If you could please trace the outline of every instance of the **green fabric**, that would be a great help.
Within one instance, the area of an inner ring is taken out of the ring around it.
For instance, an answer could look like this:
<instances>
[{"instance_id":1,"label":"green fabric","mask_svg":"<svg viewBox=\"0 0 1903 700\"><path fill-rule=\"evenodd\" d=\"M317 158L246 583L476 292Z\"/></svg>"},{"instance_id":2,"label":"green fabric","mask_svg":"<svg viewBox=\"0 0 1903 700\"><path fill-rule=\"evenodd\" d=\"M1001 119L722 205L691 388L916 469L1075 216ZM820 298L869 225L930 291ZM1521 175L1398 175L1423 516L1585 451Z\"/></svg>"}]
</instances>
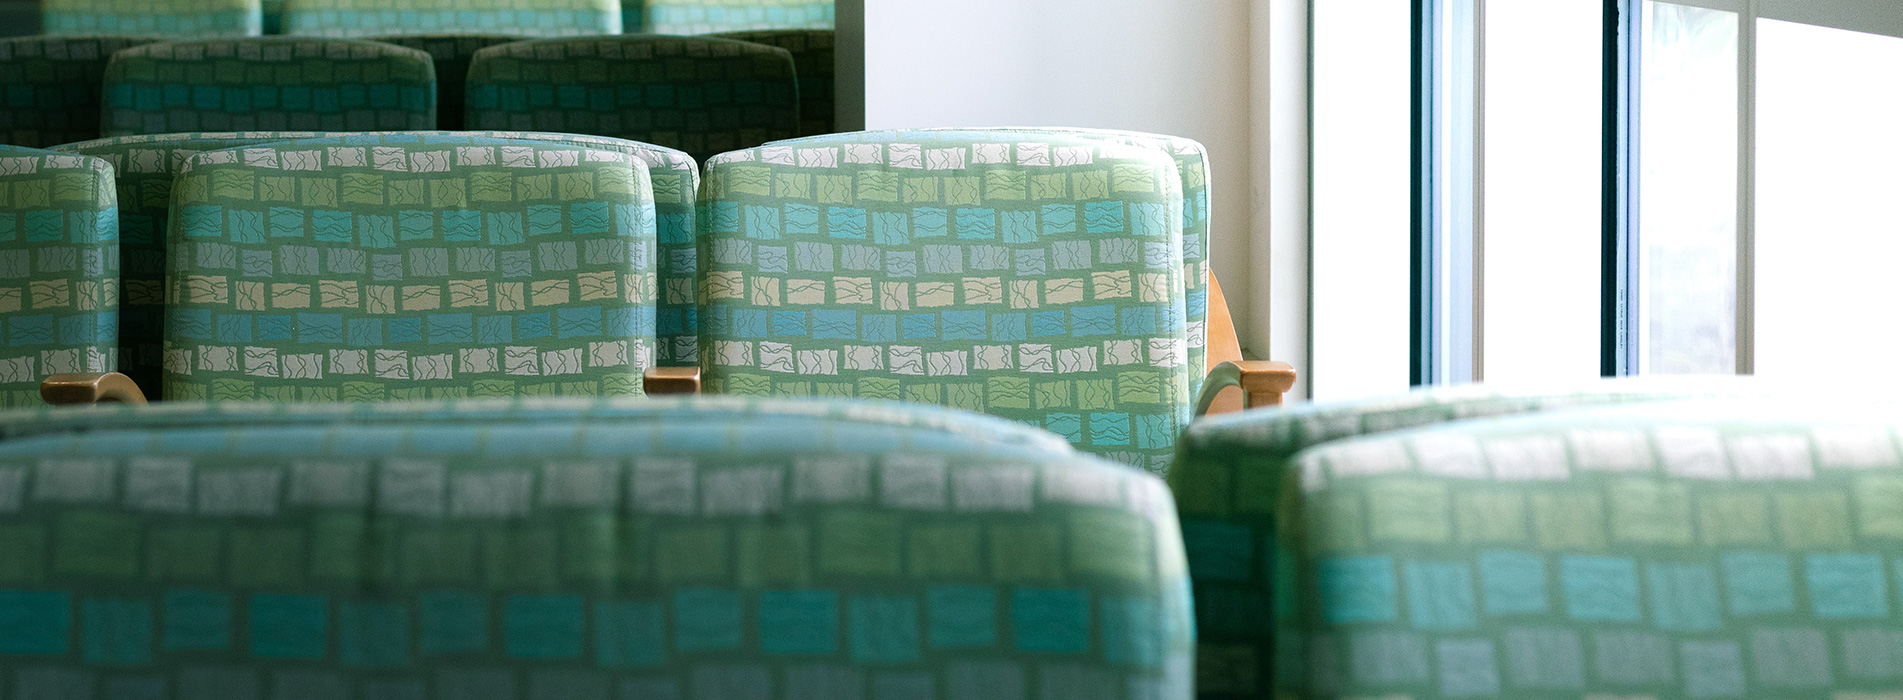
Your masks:
<instances>
[{"instance_id":1,"label":"green fabric","mask_svg":"<svg viewBox=\"0 0 1903 700\"><path fill-rule=\"evenodd\" d=\"M165 396L170 399L346 401L527 395L637 395L653 344L655 212L647 166L639 157L607 150L515 140L397 134L303 140L202 153L187 160L176 178L168 255L170 295L165 331Z\"/></svg>"},{"instance_id":2,"label":"green fabric","mask_svg":"<svg viewBox=\"0 0 1903 700\"><path fill-rule=\"evenodd\" d=\"M1170 157L1154 150L1058 134L1022 134L1012 142L981 140L959 142L931 132L868 132L857 143L839 140L790 143L725 154L708 163L701 198L703 370L711 392L852 396L946 404L1041 425L1095 454L1161 472L1187 413L1178 174Z\"/></svg>"},{"instance_id":3,"label":"green fabric","mask_svg":"<svg viewBox=\"0 0 1903 700\"><path fill-rule=\"evenodd\" d=\"M521 40L521 37L497 34L430 34L432 35L379 36L373 40L425 51L433 58L438 85L438 128L445 130L460 130L464 129L465 103L465 87L470 61L476 51L491 46Z\"/></svg>"},{"instance_id":4,"label":"green fabric","mask_svg":"<svg viewBox=\"0 0 1903 700\"><path fill-rule=\"evenodd\" d=\"M420 51L376 42L284 37L151 44L120 51L108 65L104 80L105 106L101 117L103 131L107 136L230 130L412 130L436 128L436 85L431 57Z\"/></svg>"},{"instance_id":5,"label":"green fabric","mask_svg":"<svg viewBox=\"0 0 1903 700\"><path fill-rule=\"evenodd\" d=\"M1183 520L1198 608L1199 634L1199 696L1206 698L1273 698L1270 680L1275 639L1268 606L1282 580L1260 559L1263 548L1275 540L1282 507L1296 494L1285 488L1297 474L1296 456L1306 449L1343 440L1459 421L1589 407L1707 397L1754 397L1781 390L1752 378L1648 377L1538 386L1504 387L1481 385L1425 389L1398 396L1248 411L1199 419L1185 430L1167 477Z\"/></svg>"},{"instance_id":6,"label":"green fabric","mask_svg":"<svg viewBox=\"0 0 1903 700\"><path fill-rule=\"evenodd\" d=\"M39 148L100 136L101 83L108 57L121 48L147 43L153 40L127 37L39 37L0 39L0 143Z\"/></svg>"},{"instance_id":7,"label":"green fabric","mask_svg":"<svg viewBox=\"0 0 1903 700\"><path fill-rule=\"evenodd\" d=\"M642 31L658 34L705 34L719 32L783 29L833 29L835 25L835 0L646 0Z\"/></svg>"},{"instance_id":8,"label":"green fabric","mask_svg":"<svg viewBox=\"0 0 1903 700\"><path fill-rule=\"evenodd\" d=\"M50 35L131 35L173 39L199 39L258 36L262 33L262 12L259 0L42 0L42 33Z\"/></svg>"},{"instance_id":9,"label":"green fabric","mask_svg":"<svg viewBox=\"0 0 1903 700\"><path fill-rule=\"evenodd\" d=\"M519 700L865 698L940 700L1061 698L1188 700L1191 633L1182 552L1166 490L1155 477L1087 458L963 439L928 426L898 426L883 417L809 403L776 416L702 409L626 422L501 421L475 424L291 425L109 430L8 440L0 445L0 675L11 697L113 700L155 692L178 700L408 698Z\"/></svg>"},{"instance_id":10,"label":"green fabric","mask_svg":"<svg viewBox=\"0 0 1903 700\"><path fill-rule=\"evenodd\" d=\"M1903 552L1903 463L1895 449L1901 420L1892 406L1854 411L1780 401L1654 405L1459 423L1328 444L1297 456L1298 473L1287 473L1272 554L1279 578L1272 605L1276 631L1275 698L1412 697L1879 698L1894 694L1903 671L1897 643L1903 636L1895 595Z\"/></svg>"},{"instance_id":11,"label":"green fabric","mask_svg":"<svg viewBox=\"0 0 1903 700\"><path fill-rule=\"evenodd\" d=\"M621 137L676 148L703 162L718 154L797 135L799 126L798 92L791 54L783 49L733 41L692 37L627 36L518 42L481 50L475 55L468 75L466 127L480 129L535 130Z\"/></svg>"},{"instance_id":12,"label":"green fabric","mask_svg":"<svg viewBox=\"0 0 1903 700\"><path fill-rule=\"evenodd\" d=\"M314 137L349 135L306 132L250 132L219 134L167 134L114 137L60 146L57 150L106 158L116 168L121 206L120 241L125 278L121 330L121 370L134 378L150 396L161 396L161 346L163 338L164 235L170 212L173 177L186 158L199 152ZM693 238L693 203L699 180L698 167L683 153L646 144L612 138L526 132L412 132L407 136L424 141L482 138L539 141L611 150L641 157L648 165L656 200L660 241L659 268L665 290L670 283L673 297L664 299L660 309L661 333L658 361L665 365L693 365L694 331L667 323L693 317L691 286L694 273ZM403 135L388 134L369 137L395 144Z\"/></svg>"},{"instance_id":13,"label":"green fabric","mask_svg":"<svg viewBox=\"0 0 1903 700\"><path fill-rule=\"evenodd\" d=\"M286 4L286 0L262 0L261 5L263 25L263 35L275 35L283 33L283 14Z\"/></svg>"},{"instance_id":14,"label":"green fabric","mask_svg":"<svg viewBox=\"0 0 1903 700\"><path fill-rule=\"evenodd\" d=\"M5 321L4 349L0 349L0 406L42 406L37 385L45 376L58 373L112 371L117 365L119 259L117 253L116 200L111 166L101 159L12 146L0 146L0 321Z\"/></svg>"},{"instance_id":15,"label":"green fabric","mask_svg":"<svg viewBox=\"0 0 1903 700\"><path fill-rule=\"evenodd\" d=\"M622 9L618 0L288 0L282 24L286 34L348 38L390 34L497 33L543 37L620 34Z\"/></svg>"},{"instance_id":16,"label":"green fabric","mask_svg":"<svg viewBox=\"0 0 1903 700\"><path fill-rule=\"evenodd\" d=\"M837 132L835 110L835 32L830 29L785 29L736 32L715 34L711 37L758 43L787 49L794 59L800 99L800 136L812 136Z\"/></svg>"}]
</instances>

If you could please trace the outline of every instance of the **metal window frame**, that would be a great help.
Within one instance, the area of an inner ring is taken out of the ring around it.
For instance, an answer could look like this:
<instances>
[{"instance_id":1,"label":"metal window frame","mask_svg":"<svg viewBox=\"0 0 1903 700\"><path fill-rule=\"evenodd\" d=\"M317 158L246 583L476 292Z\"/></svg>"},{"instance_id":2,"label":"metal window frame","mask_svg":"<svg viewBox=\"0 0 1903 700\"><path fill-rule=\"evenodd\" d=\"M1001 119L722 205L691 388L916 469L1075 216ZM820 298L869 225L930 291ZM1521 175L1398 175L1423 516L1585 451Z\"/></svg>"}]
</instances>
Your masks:
<instances>
[{"instance_id":1,"label":"metal window frame","mask_svg":"<svg viewBox=\"0 0 1903 700\"><path fill-rule=\"evenodd\" d=\"M1484 278L1484 235L1485 17L1485 0L1413 0L1413 183L1410 377L1415 386L1477 382L1483 380ZM1464 96L1472 101L1463 112L1469 121L1443 120L1444 109Z\"/></svg>"}]
</instances>

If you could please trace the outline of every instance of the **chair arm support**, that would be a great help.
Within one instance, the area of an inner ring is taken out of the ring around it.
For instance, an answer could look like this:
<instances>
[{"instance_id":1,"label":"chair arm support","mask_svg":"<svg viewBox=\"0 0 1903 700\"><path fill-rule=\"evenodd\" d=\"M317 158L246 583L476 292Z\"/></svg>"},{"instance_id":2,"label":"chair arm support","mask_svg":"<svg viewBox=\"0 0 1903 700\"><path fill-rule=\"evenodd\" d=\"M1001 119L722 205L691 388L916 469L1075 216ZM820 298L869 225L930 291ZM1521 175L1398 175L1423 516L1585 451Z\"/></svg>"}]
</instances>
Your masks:
<instances>
[{"instance_id":1,"label":"chair arm support","mask_svg":"<svg viewBox=\"0 0 1903 700\"><path fill-rule=\"evenodd\" d=\"M43 400L52 405L87 405L101 403L121 403L135 405L144 405L148 403L140 388L126 375L115 372L102 373L70 373L49 375L41 384L40 391Z\"/></svg>"},{"instance_id":2,"label":"chair arm support","mask_svg":"<svg viewBox=\"0 0 1903 700\"><path fill-rule=\"evenodd\" d=\"M1282 395L1291 389L1296 379L1296 372L1290 364L1276 361L1241 361L1223 363L1211 369L1206 378L1201 393L1196 402L1196 415L1201 416L1208 413L1217 396L1225 387L1240 387L1245 396L1245 408L1249 409L1282 405Z\"/></svg>"},{"instance_id":3,"label":"chair arm support","mask_svg":"<svg viewBox=\"0 0 1903 700\"><path fill-rule=\"evenodd\" d=\"M651 395L689 395L701 393L701 370L697 367L653 367L644 371L643 384L644 393Z\"/></svg>"}]
</instances>

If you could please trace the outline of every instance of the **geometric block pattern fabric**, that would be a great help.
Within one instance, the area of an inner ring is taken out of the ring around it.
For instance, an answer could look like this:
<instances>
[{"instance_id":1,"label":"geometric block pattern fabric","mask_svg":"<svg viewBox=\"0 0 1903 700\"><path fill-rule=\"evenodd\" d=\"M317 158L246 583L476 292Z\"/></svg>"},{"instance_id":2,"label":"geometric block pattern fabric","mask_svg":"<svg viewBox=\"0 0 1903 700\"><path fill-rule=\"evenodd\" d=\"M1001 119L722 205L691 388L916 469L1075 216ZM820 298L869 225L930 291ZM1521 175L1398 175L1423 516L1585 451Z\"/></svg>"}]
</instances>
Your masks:
<instances>
[{"instance_id":1,"label":"geometric block pattern fabric","mask_svg":"<svg viewBox=\"0 0 1903 700\"><path fill-rule=\"evenodd\" d=\"M527 37L551 37L619 34L622 30L622 7L618 0L346 0L288 0L283 21L285 34L349 38L386 34L507 33Z\"/></svg>"},{"instance_id":2,"label":"geometric block pattern fabric","mask_svg":"<svg viewBox=\"0 0 1903 700\"><path fill-rule=\"evenodd\" d=\"M710 36L785 48L792 54L795 63L800 99L800 136L812 136L836 132L834 86L835 65L834 32L830 29L795 30L788 29L722 33Z\"/></svg>"},{"instance_id":3,"label":"geometric block pattern fabric","mask_svg":"<svg viewBox=\"0 0 1903 700\"><path fill-rule=\"evenodd\" d=\"M153 44L120 51L106 67L102 129L107 136L160 133L268 130L402 130L433 129L436 125L436 85L431 57L420 51L376 42L280 37Z\"/></svg>"},{"instance_id":4,"label":"geometric block pattern fabric","mask_svg":"<svg viewBox=\"0 0 1903 700\"><path fill-rule=\"evenodd\" d=\"M102 75L110 55L120 49L153 41L128 37L43 37L0 39L0 143L39 148L99 137Z\"/></svg>"},{"instance_id":5,"label":"geometric block pattern fabric","mask_svg":"<svg viewBox=\"0 0 1903 700\"><path fill-rule=\"evenodd\" d=\"M646 0L644 24L640 25L642 31L658 34L704 34L720 32L787 29L833 29L835 24L835 9L833 0Z\"/></svg>"},{"instance_id":6,"label":"geometric block pattern fabric","mask_svg":"<svg viewBox=\"0 0 1903 700\"><path fill-rule=\"evenodd\" d=\"M1898 593L1903 590L1903 460L1896 453L1899 426L1894 411L1796 410L1786 403L1644 406L1457 423L1324 445L1299 455L1278 518L1278 538L1266 552L1280 581L1271 603L1277 634L1271 680L1275 697L1646 697L1661 698L1884 697L1903 683Z\"/></svg>"},{"instance_id":7,"label":"geometric block pattern fabric","mask_svg":"<svg viewBox=\"0 0 1903 700\"><path fill-rule=\"evenodd\" d=\"M955 140L930 132L870 132L853 139L812 139L723 154L707 164L701 200L702 356L710 391L729 393L852 396L943 404L1029 422L1066 437L1082 450L1161 473L1187 414L1179 179L1173 159L1157 150L1057 134L1019 134L1015 140Z\"/></svg>"},{"instance_id":8,"label":"geometric block pattern fabric","mask_svg":"<svg viewBox=\"0 0 1903 700\"><path fill-rule=\"evenodd\" d=\"M42 0L42 33L50 35L129 35L178 40L259 36L262 32L262 12L259 0Z\"/></svg>"},{"instance_id":9,"label":"geometric block pattern fabric","mask_svg":"<svg viewBox=\"0 0 1903 700\"><path fill-rule=\"evenodd\" d=\"M1181 514L1197 603L1199 696L1208 700L1271 697L1277 638L1271 618L1278 588L1290 581L1262 558L1278 537L1283 508L1294 497L1298 471L1296 456L1305 449L1360 437L1465 420L1606 406L1714 397L1763 396L1771 387L1749 379L1648 377L1508 389L1478 385L1428 389L1380 399L1305 405L1277 411L1251 411L1199 420L1185 430L1167 476ZM1442 453L1422 453L1423 460Z\"/></svg>"},{"instance_id":10,"label":"geometric block pattern fabric","mask_svg":"<svg viewBox=\"0 0 1903 700\"><path fill-rule=\"evenodd\" d=\"M808 416L711 416L701 412L645 424L536 422L446 425L335 426L324 422L215 429L123 429L12 440L0 466L0 680L14 697L119 700L133 697L484 700L891 698L933 700L1069 698L1188 700L1190 632L1181 546L1167 492L1155 477L1080 456L998 449L980 441L946 441L932 429Z\"/></svg>"},{"instance_id":11,"label":"geometric block pattern fabric","mask_svg":"<svg viewBox=\"0 0 1903 700\"><path fill-rule=\"evenodd\" d=\"M388 145L371 136L312 139L202 153L187 160L177 176L168 258L170 303L166 321L165 394L168 399L347 401L530 395L638 395L653 343L655 213L646 163L620 152L524 141L445 138L428 144L404 134Z\"/></svg>"},{"instance_id":12,"label":"geometric block pattern fabric","mask_svg":"<svg viewBox=\"0 0 1903 700\"><path fill-rule=\"evenodd\" d=\"M793 59L785 49L728 40L687 37L627 36L619 37L525 41L482 49L473 59L468 78L466 127L476 129L526 130L590 134L626 138L683 150L701 163L717 154L794 136L799 130L799 105Z\"/></svg>"},{"instance_id":13,"label":"geometric block pattern fabric","mask_svg":"<svg viewBox=\"0 0 1903 700\"><path fill-rule=\"evenodd\" d=\"M4 325L4 344L0 350L0 407L42 406L37 385L47 374L112 371L117 357L118 270L116 208L111 166L100 159L11 146L0 146L0 325Z\"/></svg>"},{"instance_id":14,"label":"geometric block pattern fabric","mask_svg":"<svg viewBox=\"0 0 1903 700\"><path fill-rule=\"evenodd\" d=\"M428 35L378 36L372 40L425 51L433 57L438 87L438 129L454 131L463 129L465 105L465 84L471 59L476 51L491 46L521 40L522 37L498 34L432 34Z\"/></svg>"},{"instance_id":15,"label":"geometric block pattern fabric","mask_svg":"<svg viewBox=\"0 0 1903 700\"><path fill-rule=\"evenodd\" d=\"M137 380L149 397L161 396L161 347L163 342L165 242L174 177L187 158L199 152L324 136L350 136L312 132L245 132L205 134L162 134L114 137L60 146L56 150L100 157L112 164L117 175L120 204L120 243L123 268L120 370ZM403 134L354 135L386 146L405 142L469 144L472 139L500 139L547 142L616 151L641 158L647 164L655 194L661 249L658 262L662 277L694 277L693 236L693 205L699 178L697 165L683 153L651 145L611 138L525 132L410 132ZM690 328L684 342L677 333L664 333L658 359L667 364L672 348L685 348L677 364L693 364L693 337ZM692 299L663 306L659 314L663 330L670 319L693 316Z\"/></svg>"}]
</instances>

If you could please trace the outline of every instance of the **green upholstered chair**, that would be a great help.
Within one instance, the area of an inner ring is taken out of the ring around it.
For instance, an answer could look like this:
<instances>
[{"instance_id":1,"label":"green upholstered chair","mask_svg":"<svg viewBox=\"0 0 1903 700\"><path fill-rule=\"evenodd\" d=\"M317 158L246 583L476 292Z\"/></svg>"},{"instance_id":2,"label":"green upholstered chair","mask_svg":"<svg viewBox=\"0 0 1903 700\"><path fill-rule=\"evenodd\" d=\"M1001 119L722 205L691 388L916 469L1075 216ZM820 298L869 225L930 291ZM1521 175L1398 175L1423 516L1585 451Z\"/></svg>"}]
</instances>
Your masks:
<instances>
[{"instance_id":1,"label":"green upholstered chair","mask_svg":"<svg viewBox=\"0 0 1903 700\"><path fill-rule=\"evenodd\" d=\"M799 89L801 117L800 136L811 136L836 132L835 113L835 32L831 29L781 29L722 33L709 36L780 47L788 50L794 58Z\"/></svg>"},{"instance_id":2,"label":"green upholstered chair","mask_svg":"<svg viewBox=\"0 0 1903 700\"><path fill-rule=\"evenodd\" d=\"M4 322L4 349L0 349L0 404L9 407L42 405L37 385L50 374L113 371L117 362L118 305L117 207L111 166L101 159L12 146L0 146L0 322Z\"/></svg>"},{"instance_id":3,"label":"green upholstered chair","mask_svg":"<svg viewBox=\"0 0 1903 700\"><path fill-rule=\"evenodd\" d=\"M201 153L186 160L176 179L169 245L164 394L169 399L374 400L470 396L639 394L653 344L655 210L646 162L622 152L528 141L448 137L427 142L402 134L380 146L376 135L312 139Z\"/></svg>"},{"instance_id":4,"label":"green upholstered chair","mask_svg":"<svg viewBox=\"0 0 1903 700\"><path fill-rule=\"evenodd\" d=\"M101 82L108 58L117 50L154 41L149 39L103 36L78 37L38 36L0 39L0 144L41 148L100 136Z\"/></svg>"},{"instance_id":5,"label":"green upholstered chair","mask_svg":"<svg viewBox=\"0 0 1903 700\"><path fill-rule=\"evenodd\" d=\"M504 33L527 37L583 36L621 33L621 6L619 0L286 0L283 23L285 34L350 38L393 34Z\"/></svg>"},{"instance_id":6,"label":"green upholstered chair","mask_svg":"<svg viewBox=\"0 0 1903 700\"><path fill-rule=\"evenodd\" d=\"M149 44L117 52L105 69L102 129L107 136L235 130L428 130L436 127L436 87L432 60L421 51L376 42L282 37Z\"/></svg>"},{"instance_id":7,"label":"green upholstered chair","mask_svg":"<svg viewBox=\"0 0 1903 700\"><path fill-rule=\"evenodd\" d=\"M381 36L372 39L428 52L433 59L438 83L438 128L451 131L463 129L465 106L465 86L470 62L475 52L491 46L521 40L521 37L501 34L431 34L416 35Z\"/></svg>"},{"instance_id":8,"label":"green upholstered chair","mask_svg":"<svg viewBox=\"0 0 1903 700\"><path fill-rule=\"evenodd\" d=\"M179 40L258 36L262 33L262 12L259 0L41 0L42 32L49 35L130 35Z\"/></svg>"},{"instance_id":9,"label":"green upholstered chair","mask_svg":"<svg viewBox=\"0 0 1903 700\"><path fill-rule=\"evenodd\" d=\"M1081 449L1161 472L1188 411L1182 289L1180 177L1170 156L1152 149L1058 134L1022 134L1012 141L950 139L937 132L869 132L858 143L845 138L786 143L720 155L706 166L700 225L703 279L701 331L703 367L710 391L743 394L840 395L940 403L1030 422L1064 435Z\"/></svg>"},{"instance_id":10,"label":"green upholstered chair","mask_svg":"<svg viewBox=\"0 0 1903 700\"><path fill-rule=\"evenodd\" d=\"M660 34L703 34L719 32L782 29L833 29L835 22L834 0L646 0L642 31Z\"/></svg>"},{"instance_id":11,"label":"green upholstered chair","mask_svg":"<svg viewBox=\"0 0 1903 700\"><path fill-rule=\"evenodd\" d=\"M496 46L476 52L468 76L466 128L480 129L551 131L621 137L680 149L702 163L716 154L795 136L799 127L798 93L792 57L785 49L735 41L694 37L624 36L620 37L535 40Z\"/></svg>"},{"instance_id":12,"label":"green upholstered chair","mask_svg":"<svg viewBox=\"0 0 1903 700\"><path fill-rule=\"evenodd\" d=\"M1597 407L1715 397L1753 397L1776 393L1780 388L1751 379L1718 377L1648 377L1516 387L1477 385L1425 389L1398 396L1297 406L1280 410L1255 410L1198 420L1184 431L1168 476L1182 518L1197 603L1199 647L1199 694L1205 698L1276 698L1269 680L1275 672L1277 638L1270 607L1289 580L1282 564L1269 565L1287 505L1300 499L1300 453L1340 441L1462 421ZM1459 455L1445 452L1419 451L1421 461Z\"/></svg>"},{"instance_id":13,"label":"green upholstered chair","mask_svg":"<svg viewBox=\"0 0 1903 700\"><path fill-rule=\"evenodd\" d=\"M263 35L275 35L283 33L283 14L287 0L261 0Z\"/></svg>"},{"instance_id":14,"label":"green upholstered chair","mask_svg":"<svg viewBox=\"0 0 1903 700\"><path fill-rule=\"evenodd\" d=\"M8 439L0 451L0 659L11 698L116 698L155 693L180 700L262 697L325 700L398 697L520 700L861 698L939 700L1062 698L1188 700L1191 635L1183 556L1166 489L1154 477L1078 455L981 439L904 417L922 408L782 402L753 407L653 400L598 421L556 406L557 421L533 414L459 421L452 406L390 406L388 423L368 425L327 420L213 427L146 423ZM449 416L451 423L404 417L413 410Z\"/></svg>"}]
</instances>

